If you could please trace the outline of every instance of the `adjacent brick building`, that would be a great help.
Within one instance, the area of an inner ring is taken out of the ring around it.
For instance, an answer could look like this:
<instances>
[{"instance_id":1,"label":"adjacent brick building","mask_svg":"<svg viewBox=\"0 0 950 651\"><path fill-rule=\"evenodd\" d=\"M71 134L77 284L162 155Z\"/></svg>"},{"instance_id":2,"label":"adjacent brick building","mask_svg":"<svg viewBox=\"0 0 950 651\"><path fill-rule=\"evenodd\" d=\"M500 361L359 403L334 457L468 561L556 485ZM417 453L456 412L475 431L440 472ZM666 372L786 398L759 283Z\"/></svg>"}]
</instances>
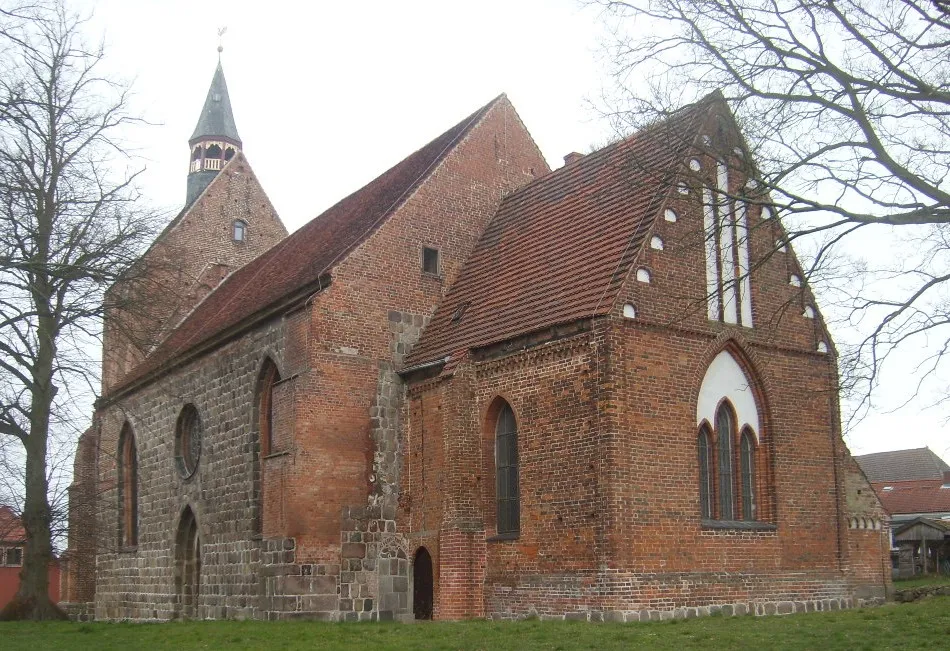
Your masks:
<instances>
[{"instance_id":1,"label":"adjacent brick building","mask_svg":"<svg viewBox=\"0 0 950 651\"><path fill-rule=\"evenodd\" d=\"M20 574L23 563L26 542L26 532L20 519L8 505L0 505L0 610L4 607L13 599L20 587ZM49 597L54 603L60 600L60 588L61 576L59 560L54 558L48 568L48 579L49 583L48 592Z\"/></svg>"},{"instance_id":2,"label":"adjacent brick building","mask_svg":"<svg viewBox=\"0 0 950 651\"><path fill-rule=\"evenodd\" d=\"M104 365L117 353L93 426L80 446L71 512L94 511L95 529L71 522L70 574L93 578L67 598L92 605L96 618L148 620L173 617L388 619L528 616L629 619L836 608L883 598L889 575L884 512L839 436L834 350L778 219L755 186L741 140L720 97L712 96L667 121L551 172L510 102L501 95L293 234L280 240L282 227L256 183L234 204L234 184L253 177L240 151L229 103L192 145L191 173L218 172L201 142L239 148L148 254L177 270L172 247L162 248L177 227L197 246L157 345L125 356L107 339ZM263 238L251 260L233 254L239 236Z\"/></svg>"}]
</instances>

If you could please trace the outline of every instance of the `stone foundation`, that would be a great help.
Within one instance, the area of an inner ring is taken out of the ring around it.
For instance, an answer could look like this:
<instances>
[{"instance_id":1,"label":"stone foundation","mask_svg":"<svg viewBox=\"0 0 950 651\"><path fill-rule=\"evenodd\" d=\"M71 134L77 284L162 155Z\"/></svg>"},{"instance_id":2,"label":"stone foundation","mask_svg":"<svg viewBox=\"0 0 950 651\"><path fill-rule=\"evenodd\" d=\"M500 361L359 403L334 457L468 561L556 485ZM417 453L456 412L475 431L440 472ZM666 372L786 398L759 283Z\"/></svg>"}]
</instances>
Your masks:
<instances>
[{"instance_id":1,"label":"stone foundation","mask_svg":"<svg viewBox=\"0 0 950 651\"><path fill-rule=\"evenodd\" d=\"M858 600L847 598L803 601L753 602L677 608L664 610L600 611L596 610L571 612L560 615L538 615L541 620L549 621L566 620L600 622L639 622L684 619L707 616L746 616L785 615L798 613L834 611L858 607L874 606L884 604L884 599Z\"/></svg>"},{"instance_id":2,"label":"stone foundation","mask_svg":"<svg viewBox=\"0 0 950 651\"><path fill-rule=\"evenodd\" d=\"M95 617L94 602L61 602L57 604L69 617L71 621L83 622L94 621Z\"/></svg>"}]
</instances>

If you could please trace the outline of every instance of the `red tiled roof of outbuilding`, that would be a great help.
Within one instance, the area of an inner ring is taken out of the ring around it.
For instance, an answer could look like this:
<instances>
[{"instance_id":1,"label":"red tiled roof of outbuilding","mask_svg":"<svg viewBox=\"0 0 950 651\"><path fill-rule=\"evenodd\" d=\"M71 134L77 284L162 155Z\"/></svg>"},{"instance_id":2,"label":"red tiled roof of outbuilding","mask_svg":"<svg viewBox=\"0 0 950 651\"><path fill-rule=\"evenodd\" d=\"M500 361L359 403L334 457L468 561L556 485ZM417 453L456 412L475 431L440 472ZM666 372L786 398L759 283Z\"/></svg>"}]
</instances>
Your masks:
<instances>
[{"instance_id":1,"label":"red tiled roof of outbuilding","mask_svg":"<svg viewBox=\"0 0 950 651\"><path fill-rule=\"evenodd\" d=\"M437 309L420 340L405 360L408 366L430 362L456 351L487 345L558 324L608 313L671 187L667 176L681 165L695 130L721 95L714 94L627 139L590 154L531 183L505 198L455 283Z\"/></svg>"},{"instance_id":2,"label":"red tiled roof of outbuilding","mask_svg":"<svg viewBox=\"0 0 950 651\"><path fill-rule=\"evenodd\" d=\"M908 481L871 483L884 508L892 515L924 513L950 513L950 487L946 487L942 479L930 479Z\"/></svg>"},{"instance_id":3,"label":"red tiled roof of outbuilding","mask_svg":"<svg viewBox=\"0 0 950 651\"><path fill-rule=\"evenodd\" d=\"M157 348L131 373L114 393L118 393L206 341L250 319L293 293L316 284L319 278L374 232L424 181L482 118L506 96L500 95L447 131L360 189L342 200L264 253L229 276L193 310Z\"/></svg>"}]
</instances>

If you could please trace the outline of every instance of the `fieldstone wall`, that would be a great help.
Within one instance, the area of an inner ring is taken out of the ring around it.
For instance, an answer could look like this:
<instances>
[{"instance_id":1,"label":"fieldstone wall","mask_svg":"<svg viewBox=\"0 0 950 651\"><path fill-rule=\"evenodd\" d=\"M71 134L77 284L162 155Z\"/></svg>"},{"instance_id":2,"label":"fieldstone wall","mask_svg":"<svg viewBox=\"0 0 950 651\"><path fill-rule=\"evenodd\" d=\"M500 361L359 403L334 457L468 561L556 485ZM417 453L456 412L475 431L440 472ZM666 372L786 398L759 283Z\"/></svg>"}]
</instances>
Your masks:
<instances>
[{"instance_id":1,"label":"fieldstone wall","mask_svg":"<svg viewBox=\"0 0 950 651\"><path fill-rule=\"evenodd\" d=\"M397 513L403 445L401 436L406 389L396 369L402 367L404 356L418 339L427 320L425 316L391 310L388 315L388 326L391 337L390 353L392 361L380 360L376 400L370 412L371 432L374 453L370 492L366 507L344 508L341 531L340 611L342 619L349 621L364 620L391 620L409 615L411 606L409 570L410 544L402 533L397 533Z\"/></svg>"},{"instance_id":2,"label":"fieldstone wall","mask_svg":"<svg viewBox=\"0 0 950 651\"><path fill-rule=\"evenodd\" d=\"M191 507L197 519L201 544L201 585L197 611L198 618L260 618L273 606L260 600L277 587L262 580L265 574L276 575L279 567L294 563L274 556L273 544L282 547L287 543L262 540L260 532L260 488L259 439L254 409L257 380L264 359L269 356L282 368L285 320L277 319L268 324L102 410L98 473L101 487L97 508L98 553L95 610L96 619L161 620L180 616L179 570L176 559L178 525L184 508ZM138 453L138 544L134 547L119 548L116 451L120 429L126 421L132 426ZM201 450L197 468L192 477L182 477L175 463L175 424L185 404L196 406L202 422Z\"/></svg>"}]
</instances>

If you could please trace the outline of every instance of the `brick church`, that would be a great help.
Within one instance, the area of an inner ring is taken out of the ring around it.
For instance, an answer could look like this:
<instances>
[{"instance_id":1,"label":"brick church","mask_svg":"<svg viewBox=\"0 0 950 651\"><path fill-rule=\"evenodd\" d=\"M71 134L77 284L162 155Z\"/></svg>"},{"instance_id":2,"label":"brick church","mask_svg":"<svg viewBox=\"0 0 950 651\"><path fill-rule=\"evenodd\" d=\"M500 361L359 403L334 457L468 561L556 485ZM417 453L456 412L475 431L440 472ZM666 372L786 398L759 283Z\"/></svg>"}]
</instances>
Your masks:
<instances>
[{"instance_id":1,"label":"brick church","mask_svg":"<svg viewBox=\"0 0 950 651\"><path fill-rule=\"evenodd\" d=\"M497 97L289 236L242 150L220 62L189 147L186 205L109 297L122 297L106 316L101 394L92 426L78 443L63 594L68 609L100 619L222 618L359 620L526 617L632 621L711 614L766 614L841 608L881 600L890 584L886 515L840 437L835 351L797 259L756 178L734 120L716 93L625 139L588 155L571 154L552 172L506 95Z\"/></svg>"}]
</instances>

